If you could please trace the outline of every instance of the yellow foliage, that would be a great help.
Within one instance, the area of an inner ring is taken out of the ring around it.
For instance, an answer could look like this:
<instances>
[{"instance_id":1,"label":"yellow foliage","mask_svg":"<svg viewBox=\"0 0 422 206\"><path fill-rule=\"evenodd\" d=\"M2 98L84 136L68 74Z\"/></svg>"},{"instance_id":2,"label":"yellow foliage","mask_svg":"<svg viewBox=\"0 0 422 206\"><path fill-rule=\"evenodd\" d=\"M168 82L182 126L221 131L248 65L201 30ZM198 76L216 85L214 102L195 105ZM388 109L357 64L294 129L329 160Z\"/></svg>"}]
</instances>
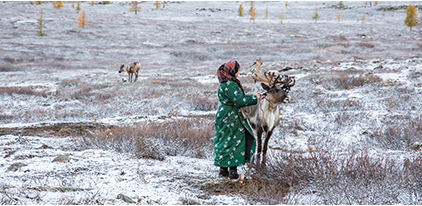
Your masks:
<instances>
[{"instance_id":1,"label":"yellow foliage","mask_svg":"<svg viewBox=\"0 0 422 206\"><path fill-rule=\"evenodd\" d=\"M137 1L132 1L131 4L131 9L130 7L129 12L135 12L136 15L138 13L136 12L141 12L141 9L143 8L139 7L138 8L138 4Z\"/></svg>"},{"instance_id":2,"label":"yellow foliage","mask_svg":"<svg viewBox=\"0 0 422 206\"><path fill-rule=\"evenodd\" d=\"M409 27L411 33L412 27L419 25L418 24L420 23L417 20L417 12L414 5L410 4L409 5L406 10L406 17L404 21L405 25Z\"/></svg>"},{"instance_id":3,"label":"yellow foliage","mask_svg":"<svg viewBox=\"0 0 422 206\"><path fill-rule=\"evenodd\" d=\"M250 3L251 6L249 10L248 14L251 15L251 13L254 7L254 3L252 0Z\"/></svg>"},{"instance_id":4,"label":"yellow foliage","mask_svg":"<svg viewBox=\"0 0 422 206\"><path fill-rule=\"evenodd\" d=\"M318 13L318 7L316 7L314 14L315 15L311 18L315 20L316 23L320 18L320 17Z\"/></svg>"},{"instance_id":5,"label":"yellow foliage","mask_svg":"<svg viewBox=\"0 0 422 206\"><path fill-rule=\"evenodd\" d=\"M285 20L283 11L282 9L280 16L279 15L280 23L280 24L284 24L283 23L284 18Z\"/></svg>"},{"instance_id":6,"label":"yellow foliage","mask_svg":"<svg viewBox=\"0 0 422 206\"><path fill-rule=\"evenodd\" d=\"M80 3L82 2L78 1L77 4L76 10L78 14L80 10L81 10L80 5Z\"/></svg>"},{"instance_id":7,"label":"yellow foliage","mask_svg":"<svg viewBox=\"0 0 422 206\"><path fill-rule=\"evenodd\" d=\"M341 0L338 4L338 9L345 9L345 7L343 3L342 2Z\"/></svg>"},{"instance_id":8,"label":"yellow foliage","mask_svg":"<svg viewBox=\"0 0 422 206\"><path fill-rule=\"evenodd\" d=\"M78 19L77 18L77 22L78 26L84 28L84 27L87 23L87 17L86 17L84 9L83 9Z\"/></svg>"},{"instance_id":9,"label":"yellow foliage","mask_svg":"<svg viewBox=\"0 0 422 206\"><path fill-rule=\"evenodd\" d=\"M55 9L59 9L63 7L64 7L63 2L64 1L53 1L53 6Z\"/></svg>"},{"instance_id":10,"label":"yellow foliage","mask_svg":"<svg viewBox=\"0 0 422 206\"><path fill-rule=\"evenodd\" d=\"M159 1L155 1L154 4L155 7L156 5L156 9L160 8L161 7L161 3Z\"/></svg>"},{"instance_id":11,"label":"yellow foliage","mask_svg":"<svg viewBox=\"0 0 422 206\"><path fill-rule=\"evenodd\" d=\"M74 1L72 1L72 5L71 3L72 8L76 8L74 6Z\"/></svg>"},{"instance_id":12,"label":"yellow foliage","mask_svg":"<svg viewBox=\"0 0 422 206\"><path fill-rule=\"evenodd\" d=\"M242 4L240 4L238 10L238 15L239 17L243 17L243 8Z\"/></svg>"},{"instance_id":13,"label":"yellow foliage","mask_svg":"<svg viewBox=\"0 0 422 206\"><path fill-rule=\"evenodd\" d=\"M340 21L341 17L341 15L342 14L338 13L337 16L338 21Z\"/></svg>"},{"instance_id":14,"label":"yellow foliage","mask_svg":"<svg viewBox=\"0 0 422 206\"><path fill-rule=\"evenodd\" d=\"M268 4L266 7L265 14L265 18L268 19L269 9L268 8Z\"/></svg>"},{"instance_id":15,"label":"yellow foliage","mask_svg":"<svg viewBox=\"0 0 422 206\"><path fill-rule=\"evenodd\" d=\"M38 24L37 29L38 29L37 33L41 36L42 36L46 33L42 32L43 25L44 26L43 24L44 20L42 18L43 12L41 9L40 14L40 18L38 20Z\"/></svg>"},{"instance_id":16,"label":"yellow foliage","mask_svg":"<svg viewBox=\"0 0 422 206\"><path fill-rule=\"evenodd\" d=\"M253 20L254 23L257 16L256 12L256 8L252 8L252 10L250 15L250 17L251 15L250 20Z\"/></svg>"},{"instance_id":17,"label":"yellow foliage","mask_svg":"<svg viewBox=\"0 0 422 206\"><path fill-rule=\"evenodd\" d=\"M363 14L362 19L362 25L364 22L365 18L365 14Z\"/></svg>"},{"instance_id":18,"label":"yellow foliage","mask_svg":"<svg viewBox=\"0 0 422 206\"><path fill-rule=\"evenodd\" d=\"M94 6L94 1L91 1L91 6Z\"/></svg>"}]
</instances>

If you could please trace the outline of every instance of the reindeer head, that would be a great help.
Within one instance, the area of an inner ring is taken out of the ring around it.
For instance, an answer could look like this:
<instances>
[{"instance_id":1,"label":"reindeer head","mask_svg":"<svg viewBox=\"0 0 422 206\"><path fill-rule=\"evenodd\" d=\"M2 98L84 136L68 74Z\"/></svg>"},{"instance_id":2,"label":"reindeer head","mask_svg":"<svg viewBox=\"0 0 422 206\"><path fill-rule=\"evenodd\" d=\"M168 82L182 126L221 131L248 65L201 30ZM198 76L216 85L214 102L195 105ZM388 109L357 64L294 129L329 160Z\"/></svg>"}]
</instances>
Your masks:
<instances>
[{"instance_id":1,"label":"reindeer head","mask_svg":"<svg viewBox=\"0 0 422 206\"><path fill-rule=\"evenodd\" d=\"M254 63L256 69L252 76L256 83L257 81L262 82L261 84L262 88L266 90L267 98L270 102L277 103L281 103L285 101L289 101L290 97L287 95L289 92L291 87L295 85L295 81L294 77L288 77L288 75L277 75L273 72L264 72L261 76L260 69L260 68L262 64L261 58Z\"/></svg>"}]
</instances>

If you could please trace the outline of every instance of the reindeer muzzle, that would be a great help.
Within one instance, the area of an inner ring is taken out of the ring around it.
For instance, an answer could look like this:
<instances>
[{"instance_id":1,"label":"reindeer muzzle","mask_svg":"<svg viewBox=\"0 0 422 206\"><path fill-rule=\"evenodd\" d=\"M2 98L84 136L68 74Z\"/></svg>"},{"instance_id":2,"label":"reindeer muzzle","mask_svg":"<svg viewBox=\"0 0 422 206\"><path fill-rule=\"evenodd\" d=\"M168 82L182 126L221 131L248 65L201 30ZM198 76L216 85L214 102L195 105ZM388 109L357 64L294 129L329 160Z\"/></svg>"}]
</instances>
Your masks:
<instances>
[{"instance_id":1,"label":"reindeer muzzle","mask_svg":"<svg viewBox=\"0 0 422 206\"><path fill-rule=\"evenodd\" d=\"M286 103L290 102L291 98L291 97L292 96L288 95L284 98L283 102Z\"/></svg>"}]
</instances>

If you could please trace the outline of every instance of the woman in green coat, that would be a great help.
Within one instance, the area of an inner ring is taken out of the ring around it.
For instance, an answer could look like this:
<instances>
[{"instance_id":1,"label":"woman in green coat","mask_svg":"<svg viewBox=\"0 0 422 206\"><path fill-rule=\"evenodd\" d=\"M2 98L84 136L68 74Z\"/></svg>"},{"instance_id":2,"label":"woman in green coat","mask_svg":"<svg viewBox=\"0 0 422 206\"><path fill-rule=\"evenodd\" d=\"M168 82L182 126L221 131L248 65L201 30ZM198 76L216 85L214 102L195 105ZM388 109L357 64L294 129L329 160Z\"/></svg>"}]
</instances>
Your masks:
<instances>
[{"instance_id":1,"label":"woman in green coat","mask_svg":"<svg viewBox=\"0 0 422 206\"><path fill-rule=\"evenodd\" d=\"M221 65L217 72L218 79L220 84L218 90L218 97L221 104L218 109L215 118L215 130L216 132L214 140L214 165L219 166L220 168L219 176L228 177L234 179L238 179L237 166L246 164L244 162L249 162L253 156L255 149L255 140L252 129L249 123L249 119L242 114L242 107L256 105L261 96L259 93L249 94L245 94L242 86L240 82L237 78L240 66L236 61L230 61L222 65Z\"/></svg>"}]
</instances>

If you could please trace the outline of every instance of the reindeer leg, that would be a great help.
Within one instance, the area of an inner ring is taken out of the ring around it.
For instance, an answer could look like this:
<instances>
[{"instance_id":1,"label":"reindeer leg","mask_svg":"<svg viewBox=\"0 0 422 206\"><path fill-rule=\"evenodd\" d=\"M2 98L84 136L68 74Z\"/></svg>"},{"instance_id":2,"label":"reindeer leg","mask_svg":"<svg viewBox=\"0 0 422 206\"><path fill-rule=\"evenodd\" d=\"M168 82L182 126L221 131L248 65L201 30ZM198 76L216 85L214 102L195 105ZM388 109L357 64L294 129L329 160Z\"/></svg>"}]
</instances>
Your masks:
<instances>
[{"instance_id":1,"label":"reindeer leg","mask_svg":"<svg viewBox=\"0 0 422 206\"><path fill-rule=\"evenodd\" d=\"M266 155L268 148L268 143L271 136L274 128L266 132L263 148L263 158L262 162L264 166L266 162Z\"/></svg>"},{"instance_id":2,"label":"reindeer leg","mask_svg":"<svg viewBox=\"0 0 422 206\"><path fill-rule=\"evenodd\" d=\"M259 164L261 163L261 158L262 144L261 135L262 137L263 129L260 127L258 127L257 130L257 142L258 140L256 159L256 163Z\"/></svg>"},{"instance_id":3,"label":"reindeer leg","mask_svg":"<svg viewBox=\"0 0 422 206\"><path fill-rule=\"evenodd\" d=\"M138 73L133 73L135 74L135 78L134 82L136 82L138 77Z\"/></svg>"}]
</instances>

